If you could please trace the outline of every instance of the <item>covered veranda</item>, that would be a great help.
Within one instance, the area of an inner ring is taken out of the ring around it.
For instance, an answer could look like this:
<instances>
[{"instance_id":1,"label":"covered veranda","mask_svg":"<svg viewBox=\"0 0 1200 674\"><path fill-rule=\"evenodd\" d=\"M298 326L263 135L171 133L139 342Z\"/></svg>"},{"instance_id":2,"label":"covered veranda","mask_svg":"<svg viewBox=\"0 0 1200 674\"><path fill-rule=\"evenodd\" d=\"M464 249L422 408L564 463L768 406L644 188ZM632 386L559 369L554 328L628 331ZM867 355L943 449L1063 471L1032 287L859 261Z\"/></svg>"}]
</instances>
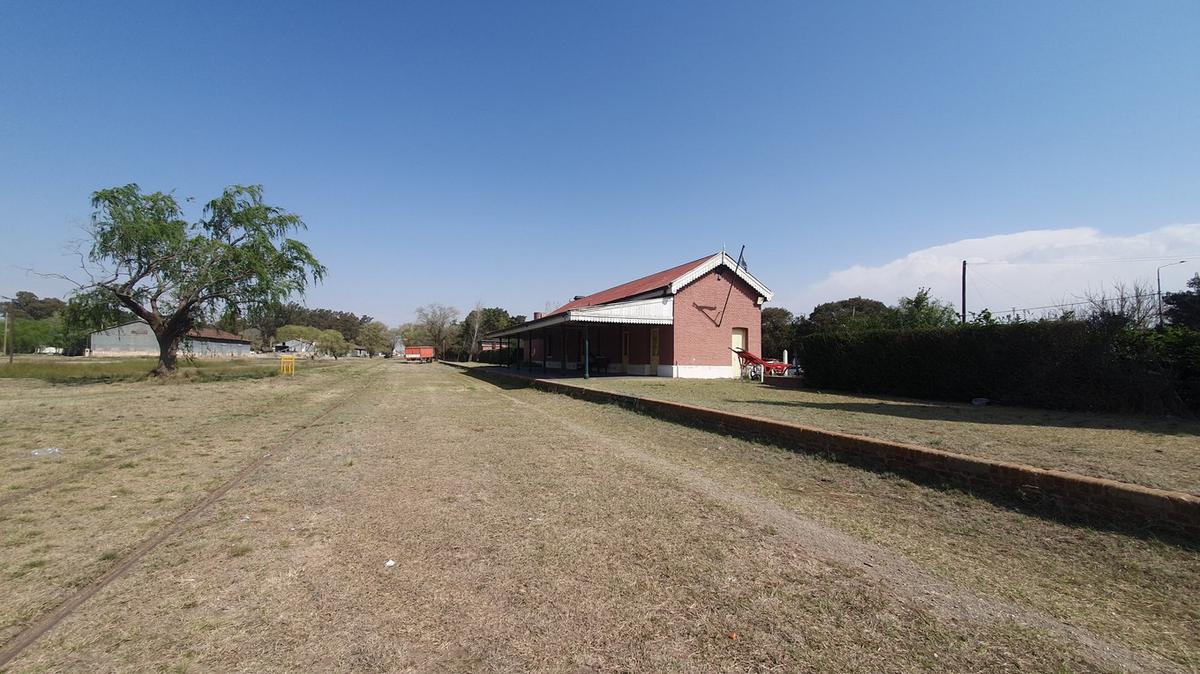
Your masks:
<instances>
[{"instance_id":1,"label":"covered veranda","mask_svg":"<svg viewBox=\"0 0 1200 674\"><path fill-rule=\"evenodd\" d=\"M487 339L500 339L504 348L512 350L512 356L504 365L515 368L540 371L549 375L590 377L600 375L659 375L665 367L668 372L672 363L673 323L671 298L656 298L569 310L488 334Z\"/></svg>"}]
</instances>

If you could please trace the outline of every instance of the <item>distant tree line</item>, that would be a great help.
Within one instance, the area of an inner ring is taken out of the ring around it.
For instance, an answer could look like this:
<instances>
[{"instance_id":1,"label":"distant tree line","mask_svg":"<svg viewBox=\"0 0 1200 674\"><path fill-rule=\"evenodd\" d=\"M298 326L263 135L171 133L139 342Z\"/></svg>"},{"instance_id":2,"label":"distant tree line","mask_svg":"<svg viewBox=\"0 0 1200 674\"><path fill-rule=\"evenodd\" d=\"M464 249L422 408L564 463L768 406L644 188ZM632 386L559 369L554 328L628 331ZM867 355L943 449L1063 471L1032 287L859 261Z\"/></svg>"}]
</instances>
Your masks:
<instances>
[{"instance_id":1,"label":"distant tree line","mask_svg":"<svg viewBox=\"0 0 1200 674\"><path fill-rule=\"evenodd\" d=\"M512 314L500 307L484 307L479 303L463 318L455 307L433 303L416 309L416 320L393 329L369 316L341 310L306 307L294 301L255 307L243 315L230 311L210 321L196 320L196 327L214 327L250 340L256 349L268 351L277 343L297 339L316 343L315 352L339 358L347 354L352 347L362 347L372 354L389 353L397 339L407 344L435 346L440 357L457 360L478 360L485 335L526 321L526 315ZM76 295L69 302L56 298L40 298L30 291L19 291L11 302L0 303L0 307L13 314L13 352L31 353L40 348L49 346L62 348L68 352L81 353L87 346L87 336L98 327L105 327L136 319L133 314L104 305L107 315L98 319L96 307L88 306L89 294Z\"/></svg>"},{"instance_id":2,"label":"distant tree line","mask_svg":"<svg viewBox=\"0 0 1200 674\"><path fill-rule=\"evenodd\" d=\"M901 297L893 307L877 300L860 297L854 297L817 305L808 316L797 316L785 308L769 307L762 310L762 347L764 356L779 358L785 349L791 354L797 354L800 339L808 335L821 332L850 332L885 329L920 329L953 327L959 323L959 315L954 307L931 297L928 289L922 288L912 297Z\"/></svg>"},{"instance_id":3,"label":"distant tree line","mask_svg":"<svg viewBox=\"0 0 1200 674\"><path fill-rule=\"evenodd\" d=\"M62 315L67 303L55 298L40 298L30 291L19 291L11 301L0 303L0 313L8 314L11 320L10 350L15 353L30 353L41 347L65 345L67 341ZM0 331L5 328L0 323Z\"/></svg>"},{"instance_id":4,"label":"distant tree line","mask_svg":"<svg viewBox=\"0 0 1200 674\"><path fill-rule=\"evenodd\" d=\"M90 330L84 323L80 315L98 313L85 305L87 297L70 303L58 298L39 298L34 292L19 290L11 301L0 302L0 312L11 315L10 349L14 353L32 353L41 348L50 347L61 349L67 353L81 353L87 347L87 338ZM132 318L130 314L109 308L106 320L114 323Z\"/></svg>"},{"instance_id":5,"label":"distant tree line","mask_svg":"<svg viewBox=\"0 0 1200 674\"><path fill-rule=\"evenodd\" d=\"M484 307L479 303L460 321L458 308L435 303L419 307L416 311L416 320L402 325L398 328L399 335L406 345L417 345L434 346L440 358L465 361L478 360L484 338L489 333L526 322L526 315L512 314L500 307Z\"/></svg>"},{"instance_id":6,"label":"distant tree line","mask_svg":"<svg viewBox=\"0 0 1200 674\"><path fill-rule=\"evenodd\" d=\"M366 315L362 316L346 311L306 307L294 302L258 308L245 317L227 314L214 321L196 321L196 327L212 327L241 336L263 350L270 350L274 343L295 338L319 343L318 352L337 357L345 355L352 346L360 346L374 353L390 352L395 334L386 325ZM13 353L32 353L41 347L58 347L69 353L78 353L87 347L87 337L95 329L115 325L135 319L132 313L110 309L108 315L97 322L94 308L86 306L90 295L76 296L69 301L53 298L40 298L30 291L19 291L11 302L0 302L0 309L11 313L13 321Z\"/></svg>"}]
</instances>

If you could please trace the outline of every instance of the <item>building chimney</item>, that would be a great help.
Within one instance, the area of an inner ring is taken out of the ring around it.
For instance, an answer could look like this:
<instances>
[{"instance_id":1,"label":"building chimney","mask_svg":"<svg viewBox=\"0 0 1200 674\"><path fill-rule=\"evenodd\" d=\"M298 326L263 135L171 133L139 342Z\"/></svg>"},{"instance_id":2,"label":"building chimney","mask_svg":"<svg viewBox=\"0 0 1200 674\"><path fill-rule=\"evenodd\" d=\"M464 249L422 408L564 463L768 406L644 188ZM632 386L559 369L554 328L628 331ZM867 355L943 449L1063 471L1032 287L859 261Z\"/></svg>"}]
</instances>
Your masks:
<instances>
[{"instance_id":1,"label":"building chimney","mask_svg":"<svg viewBox=\"0 0 1200 674\"><path fill-rule=\"evenodd\" d=\"M538 320L542 318L544 313L540 312L534 312L533 315L533 320Z\"/></svg>"}]
</instances>

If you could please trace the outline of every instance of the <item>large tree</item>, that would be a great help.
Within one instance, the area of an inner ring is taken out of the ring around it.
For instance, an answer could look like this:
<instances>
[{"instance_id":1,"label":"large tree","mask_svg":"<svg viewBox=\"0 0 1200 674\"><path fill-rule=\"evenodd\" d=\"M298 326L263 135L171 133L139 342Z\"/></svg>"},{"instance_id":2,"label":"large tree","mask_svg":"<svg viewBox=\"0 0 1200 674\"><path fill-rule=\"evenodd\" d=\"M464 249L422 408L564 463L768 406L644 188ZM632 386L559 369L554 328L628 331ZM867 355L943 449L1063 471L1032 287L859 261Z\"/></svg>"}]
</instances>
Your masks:
<instances>
[{"instance_id":1,"label":"large tree","mask_svg":"<svg viewBox=\"0 0 1200 674\"><path fill-rule=\"evenodd\" d=\"M290 324L280 327L276 332L276 338L281 342L285 342L293 340L299 340L311 342L318 342L322 336L322 330L311 326Z\"/></svg>"},{"instance_id":2,"label":"large tree","mask_svg":"<svg viewBox=\"0 0 1200 674\"><path fill-rule=\"evenodd\" d=\"M0 313L11 313L12 319L30 319L37 320L46 319L60 313L65 307L67 303L57 298L40 298L34 293L27 291L18 291L10 301L0 303Z\"/></svg>"},{"instance_id":3,"label":"large tree","mask_svg":"<svg viewBox=\"0 0 1200 674\"><path fill-rule=\"evenodd\" d=\"M363 326L358 335L358 345L368 350L369 355L373 356L378 353L386 353L391 351L393 342L390 330L386 324L378 321L373 321Z\"/></svg>"},{"instance_id":4,"label":"large tree","mask_svg":"<svg viewBox=\"0 0 1200 674\"><path fill-rule=\"evenodd\" d=\"M438 304L431 304L417 308L417 324L436 349L438 357L445 357L454 336L456 321L460 313L456 308Z\"/></svg>"},{"instance_id":5,"label":"large tree","mask_svg":"<svg viewBox=\"0 0 1200 674\"><path fill-rule=\"evenodd\" d=\"M817 331L836 331L877 328L884 327L893 310L881 301L860 297L853 297L846 299L817 305L811 313L809 319Z\"/></svg>"},{"instance_id":6,"label":"large tree","mask_svg":"<svg viewBox=\"0 0 1200 674\"><path fill-rule=\"evenodd\" d=\"M768 307L761 310L761 325L762 357L780 358L785 349L794 349L793 345L795 329L795 317L792 312L785 308L777 307Z\"/></svg>"},{"instance_id":7,"label":"large tree","mask_svg":"<svg viewBox=\"0 0 1200 674\"><path fill-rule=\"evenodd\" d=\"M335 329L321 330L321 332L317 341L317 345L320 352L333 357L335 360L349 352L350 345L345 339L341 332Z\"/></svg>"},{"instance_id":8,"label":"large tree","mask_svg":"<svg viewBox=\"0 0 1200 674\"><path fill-rule=\"evenodd\" d=\"M125 309L150 325L159 345L159 362L153 373L163 377L176 371L176 353L183 338L192 327L232 311L243 312L278 303L324 277L325 270L306 245L288 235L306 227L299 216L263 202L261 186L230 186L204 207L201 219L189 224L173 195L160 192L145 195L135 183L94 192L90 248L84 266L91 281L80 285L80 292L106 300Z\"/></svg>"},{"instance_id":9,"label":"large tree","mask_svg":"<svg viewBox=\"0 0 1200 674\"><path fill-rule=\"evenodd\" d=\"M1200 274L1196 274L1187 283L1188 291L1168 293L1164 294L1162 301L1166 318L1172 324L1185 326L1195 330L1200 330Z\"/></svg>"},{"instance_id":10,"label":"large tree","mask_svg":"<svg viewBox=\"0 0 1200 674\"><path fill-rule=\"evenodd\" d=\"M944 328L957 326L960 322L960 317L956 309L951 305L931 297L929 288L919 288L918 292L912 297L903 297L898 300L897 305L890 316L891 327L906 329Z\"/></svg>"},{"instance_id":11,"label":"large tree","mask_svg":"<svg viewBox=\"0 0 1200 674\"><path fill-rule=\"evenodd\" d=\"M410 322L401 325L392 331L393 337L398 336L407 346L430 345L433 343L426 332L423 326L418 323Z\"/></svg>"},{"instance_id":12,"label":"large tree","mask_svg":"<svg viewBox=\"0 0 1200 674\"><path fill-rule=\"evenodd\" d=\"M461 323L460 337L466 357L469 361L479 353L481 340L484 335L525 321L524 320L516 321L505 309L498 307L483 307L481 303L476 303L475 307L467 315Z\"/></svg>"}]
</instances>

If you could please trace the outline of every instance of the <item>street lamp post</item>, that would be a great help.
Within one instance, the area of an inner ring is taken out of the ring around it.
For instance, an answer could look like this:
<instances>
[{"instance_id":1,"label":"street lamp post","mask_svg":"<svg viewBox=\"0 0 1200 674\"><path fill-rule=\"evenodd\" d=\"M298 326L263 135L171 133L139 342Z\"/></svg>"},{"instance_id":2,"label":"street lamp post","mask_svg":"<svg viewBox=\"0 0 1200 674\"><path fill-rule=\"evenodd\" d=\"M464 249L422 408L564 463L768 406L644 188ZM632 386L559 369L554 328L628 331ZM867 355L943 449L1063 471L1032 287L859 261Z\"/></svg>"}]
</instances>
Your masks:
<instances>
[{"instance_id":1,"label":"street lamp post","mask_svg":"<svg viewBox=\"0 0 1200 674\"><path fill-rule=\"evenodd\" d=\"M1163 325L1162 293L1161 280L1161 269L1168 267L1186 263L1186 260L1179 260L1181 261L1169 263L1156 268L1157 290L1158 327L1161 329Z\"/></svg>"}]
</instances>

